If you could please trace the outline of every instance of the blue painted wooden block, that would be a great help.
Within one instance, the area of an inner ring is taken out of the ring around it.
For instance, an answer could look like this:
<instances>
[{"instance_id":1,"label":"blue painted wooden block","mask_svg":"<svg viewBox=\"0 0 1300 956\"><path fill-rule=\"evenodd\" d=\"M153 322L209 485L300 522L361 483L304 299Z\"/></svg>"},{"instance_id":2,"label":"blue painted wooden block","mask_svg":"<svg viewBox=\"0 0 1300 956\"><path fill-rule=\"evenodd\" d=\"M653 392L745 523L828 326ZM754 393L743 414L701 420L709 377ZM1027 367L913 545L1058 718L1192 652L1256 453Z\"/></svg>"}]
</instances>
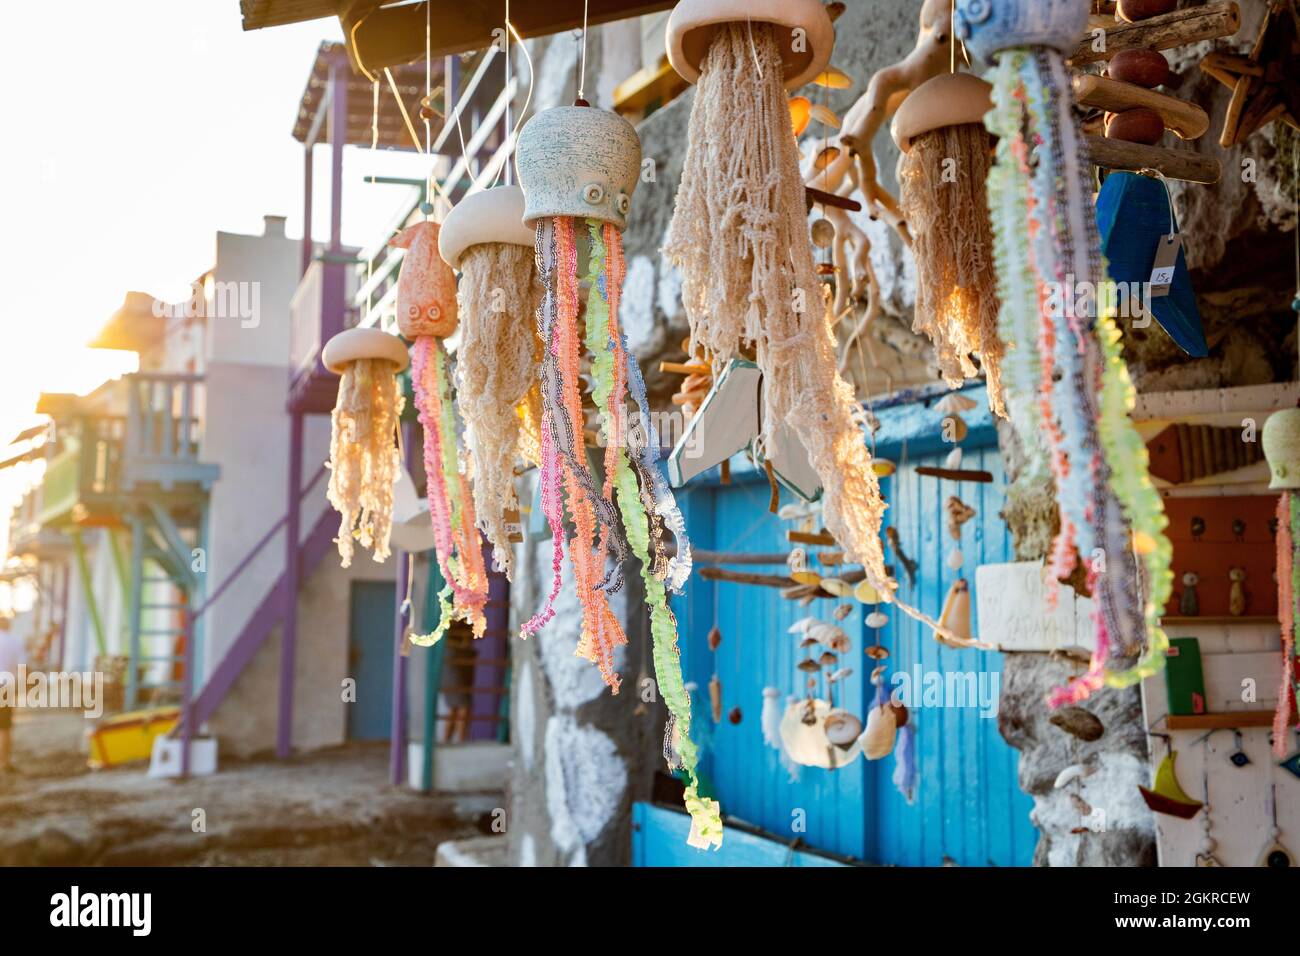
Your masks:
<instances>
[{"instance_id":1,"label":"blue painted wooden block","mask_svg":"<svg viewBox=\"0 0 1300 956\"><path fill-rule=\"evenodd\" d=\"M690 817L682 811L640 802L633 806L633 865L641 867L844 867L848 864L802 849L793 849L787 845L759 835L742 831L734 827L728 828L721 848L709 851L692 848L686 842L690 827Z\"/></svg>"},{"instance_id":2,"label":"blue painted wooden block","mask_svg":"<svg viewBox=\"0 0 1300 956\"><path fill-rule=\"evenodd\" d=\"M1158 246L1174 221L1165 185L1154 178L1128 172L1116 172L1107 176L1100 191L1097 204L1098 223L1102 239L1102 251L1108 262L1110 279L1137 289L1150 280ZM1179 347L1193 357L1202 358L1208 354L1208 348L1184 253L1179 249L1173 281L1168 295L1151 298L1151 313Z\"/></svg>"}]
</instances>

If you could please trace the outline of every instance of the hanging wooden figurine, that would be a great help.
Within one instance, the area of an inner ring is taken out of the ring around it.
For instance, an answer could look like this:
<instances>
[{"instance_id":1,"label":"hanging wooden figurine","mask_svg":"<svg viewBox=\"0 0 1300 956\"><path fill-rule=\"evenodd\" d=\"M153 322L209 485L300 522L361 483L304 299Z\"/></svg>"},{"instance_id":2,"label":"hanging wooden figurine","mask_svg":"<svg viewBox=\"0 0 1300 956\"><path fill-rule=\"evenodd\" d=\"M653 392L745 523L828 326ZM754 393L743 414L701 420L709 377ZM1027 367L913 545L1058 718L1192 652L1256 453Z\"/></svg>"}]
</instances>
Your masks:
<instances>
[{"instance_id":1,"label":"hanging wooden figurine","mask_svg":"<svg viewBox=\"0 0 1300 956\"><path fill-rule=\"evenodd\" d=\"M771 450L782 427L789 426L805 449L822 485L826 527L845 551L848 561L864 563L868 577L880 588L891 588L878 538L884 506L864 441L852 388L839 374L834 341L808 235L807 210L797 146L791 131L786 92L812 80L827 66L835 36L830 20L819 0L682 0L670 16L667 33L668 58L679 74L697 85L681 182L664 251L668 261L682 270L684 303L694 343L703 345L719 369L751 350L762 377L759 451Z\"/></svg>"},{"instance_id":2,"label":"hanging wooden figurine","mask_svg":"<svg viewBox=\"0 0 1300 956\"><path fill-rule=\"evenodd\" d=\"M999 416L1006 417L1001 384L1001 363L1005 347L998 334L999 303L987 198L987 180L992 144L982 118L992 107L988 82L966 73L944 73L925 82L909 94L893 118L891 133L901 152L898 168L903 212L913 237L912 250L917 264L917 298L912 330L926 334L934 344L940 376L954 388L984 371L991 409Z\"/></svg>"},{"instance_id":3,"label":"hanging wooden figurine","mask_svg":"<svg viewBox=\"0 0 1300 956\"><path fill-rule=\"evenodd\" d=\"M474 464L473 503L479 526L493 549L494 564L511 578L514 564L508 516L519 509L514 479L516 462L523 453L524 419L530 412L528 397L537 384L540 351L532 320L541 299L536 270L533 231L523 225L524 197L518 186L500 186L467 196L448 214L439 234L439 253L448 266L461 272L459 295L461 334L456 363L456 404L466 428L465 445Z\"/></svg>"},{"instance_id":4,"label":"hanging wooden figurine","mask_svg":"<svg viewBox=\"0 0 1300 956\"><path fill-rule=\"evenodd\" d=\"M438 252L439 225L425 220L403 230L389 244L406 250L397 284L397 323L402 335L412 342L412 381L419 420L424 431L424 462L428 483L428 502L435 535L435 551L446 585L439 598L442 613L437 629L423 641L436 642L456 618L469 622L477 638L485 632L488 581L471 492L471 463L463 460L458 445L459 428L455 413L449 355L443 343L459 326L455 275Z\"/></svg>"},{"instance_id":5,"label":"hanging wooden figurine","mask_svg":"<svg viewBox=\"0 0 1300 956\"><path fill-rule=\"evenodd\" d=\"M340 376L337 402L331 416L330 477L326 497L342 518L336 540L343 568L350 567L356 544L372 550L374 560L381 563L389 557L394 488L401 466L396 442L403 400L396 376L409 366L409 354L402 339L376 328L353 328L336 334L325 344L321 360L328 370Z\"/></svg>"},{"instance_id":6,"label":"hanging wooden figurine","mask_svg":"<svg viewBox=\"0 0 1300 956\"><path fill-rule=\"evenodd\" d=\"M1002 307L998 331L1019 359L1004 366L1003 384L1009 415L1032 460L1042 455L1055 477L1061 526L1050 557L1053 581L1069 577L1079 559L1085 562L1097 613L1096 653L1087 674L1052 696L1053 705L1077 703L1103 685L1129 686L1162 668L1167 641L1158 621L1172 590L1171 556L1163 505L1149 478L1146 448L1128 416L1136 397L1120 352L1118 332L1111 316L1079 292L1082 282L1099 289L1102 278L1100 243L1091 201L1091 173L1081 128L1072 108L1071 83L1064 56L1073 52L1087 25L1088 5L1068 0L956 0L957 31L976 60L990 64L994 107L984 122L998 139L996 163L988 179Z\"/></svg>"},{"instance_id":7,"label":"hanging wooden figurine","mask_svg":"<svg viewBox=\"0 0 1300 956\"><path fill-rule=\"evenodd\" d=\"M523 629L528 634L551 618L563 554L565 502L576 532L568 547L584 621L577 654L597 663L607 684L617 693L614 650L627 639L607 599L621 584L621 565L628 550L639 560L649 610L658 688L670 713L665 752L676 754L687 777L685 801L692 818L691 844L717 847L722 838L719 804L698 795L697 752L690 738L691 712L678 658L676 621L668 605L667 591L680 591L690 573L691 561L684 521L659 466L660 445L639 366L622 333L619 311L626 266L621 239L641 169L641 143L632 125L614 113L581 105L549 109L531 117L520 135L516 160L525 200L524 223L535 229L538 270L543 290L537 328L543 343L541 500L553 538L553 583L545 608ZM585 287L585 351L590 359L594 398L605 443L603 481L597 482L587 464L579 364L584 346L578 335L582 291ZM639 412L633 420L627 415L629 389ZM675 553L670 553L668 535L675 539Z\"/></svg>"}]
</instances>

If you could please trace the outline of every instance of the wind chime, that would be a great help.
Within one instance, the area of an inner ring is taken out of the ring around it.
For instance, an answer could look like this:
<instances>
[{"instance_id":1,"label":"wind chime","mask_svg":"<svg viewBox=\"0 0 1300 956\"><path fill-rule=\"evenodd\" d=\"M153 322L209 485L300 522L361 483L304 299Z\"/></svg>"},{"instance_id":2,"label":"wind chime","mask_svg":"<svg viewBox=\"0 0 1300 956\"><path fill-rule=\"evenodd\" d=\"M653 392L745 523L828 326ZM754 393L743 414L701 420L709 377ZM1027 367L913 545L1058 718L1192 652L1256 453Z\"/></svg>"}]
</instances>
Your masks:
<instances>
[{"instance_id":1,"label":"wind chime","mask_svg":"<svg viewBox=\"0 0 1300 956\"><path fill-rule=\"evenodd\" d=\"M585 105L579 89L579 105L549 109L532 117L524 127L518 143L517 166L525 201L523 222L535 229L537 266L543 292L537 325L542 345L541 501L553 539L553 584L544 608L523 627L527 635L554 616L553 601L559 589L567 507L575 532L568 549L583 615L579 655L596 663L607 684L617 693L620 680L614 669L614 650L627 639L607 600L622 584L622 565L630 551L639 560L650 617L657 685L671 715L665 736L665 752L687 776L685 804L693 819L689 843L702 847L721 845L720 806L698 794L697 751L690 738L691 710L678 659L676 621L667 603L667 591L680 591L692 565L684 522L658 464L660 447L640 369L620 327L619 310L626 267L621 237L640 173L641 145L633 126L616 114ZM593 395L606 448L599 469L590 465L584 438L584 415L579 370L584 348L592 366ZM628 420L629 392L639 409L635 420ZM675 537L675 554L666 538Z\"/></svg>"},{"instance_id":2,"label":"wind chime","mask_svg":"<svg viewBox=\"0 0 1300 956\"><path fill-rule=\"evenodd\" d=\"M956 0L959 34L974 57L990 63L994 108L985 123L999 139L989 187L1002 308L998 331L1017 357L1003 369L1008 412L1036 470L1049 463L1056 480L1061 529L1052 549L1051 578L1066 579L1081 556L1097 608L1097 646L1089 672L1052 695L1053 705L1078 702L1102 686L1128 686L1161 669L1167 642L1158 619L1173 587L1164 509L1148 475L1146 448L1128 417L1136 397L1119 350L1119 335L1111 316L1092 299L1075 294L1079 283L1100 289L1103 272L1086 147L1072 108L1071 83L1063 55L1073 51L1087 24L1088 5L1068 0Z\"/></svg>"},{"instance_id":3,"label":"wind chime","mask_svg":"<svg viewBox=\"0 0 1300 956\"><path fill-rule=\"evenodd\" d=\"M459 429L453 399L451 360L443 341L457 330L459 322L455 275L439 254L440 228L435 222L424 220L402 231L389 244L406 249L397 284L397 324L403 336L412 342L412 381L419 420L424 432L424 463L429 486L427 495L435 538L435 552L446 585L439 596L441 612L438 629L415 643L436 643L456 618L470 623L475 637L483 636L486 626L485 609L488 597L488 580L471 491L472 459L463 461L458 446Z\"/></svg>"},{"instance_id":4,"label":"wind chime","mask_svg":"<svg viewBox=\"0 0 1300 956\"><path fill-rule=\"evenodd\" d=\"M322 362L329 371L340 376L337 400L331 416L331 435L327 499L341 517L336 543L344 569L350 567L357 543L371 551L375 561L381 563L389 557L393 509L393 490L401 468L397 440L403 400L397 376L408 368L410 360L406 345L396 336L375 328L353 328L334 335L322 349Z\"/></svg>"},{"instance_id":5,"label":"wind chime","mask_svg":"<svg viewBox=\"0 0 1300 956\"><path fill-rule=\"evenodd\" d=\"M668 58L678 73L698 86L690 120L687 154L664 255L682 271L684 303L694 344L703 346L717 368L752 355L762 376L762 407L758 448L765 458L774 451L781 428L791 426L821 481L826 525L853 562L864 562L868 576L879 588L891 587L878 538L884 506L865 444L851 386L839 374L834 342L808 236L805 190L785 92L809 82L827 67L834 38L830 17L818 0L737 3L724 0L684 0L672 11L667 30Z\"/></svg>"},{"instance_id":6,"label":"wind chime","mask_svg":"<svg viewBox=\"0 0 1300 956\"><path fill-rule=\"evenodd\" d=\"M513 576L510 516L518 513L514 466L520 456L536 455L534 433L538 427L540 396L536 382L541 347L530 320L540 303L540 286L536 272L533 231L523 225L524 197L519 186L499 186L470 195L455 206L442 225L438 250L447 266L460 272L459 304L462 320L456 367L456 405L467 426L464 443L474 463L473 512L493 551L495 567Z\"/></svg>"}]
</instances>

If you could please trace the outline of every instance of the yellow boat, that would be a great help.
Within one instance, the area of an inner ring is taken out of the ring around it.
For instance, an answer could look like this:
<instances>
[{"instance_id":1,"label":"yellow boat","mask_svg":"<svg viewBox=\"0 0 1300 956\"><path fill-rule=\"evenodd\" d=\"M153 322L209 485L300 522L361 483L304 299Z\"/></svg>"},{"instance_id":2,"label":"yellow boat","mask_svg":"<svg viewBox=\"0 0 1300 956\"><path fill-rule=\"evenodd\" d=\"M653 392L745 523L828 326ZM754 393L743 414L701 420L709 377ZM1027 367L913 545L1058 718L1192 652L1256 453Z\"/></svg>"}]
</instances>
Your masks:
<instances>
[{"instance_id":1,"label":"yellow boat","mask_svg":"<svg viewBox=\"0 0 1300 956\"><path fill-rule=\"evenodd\" d=\"M89 732L89 766L94 770L150 759L155 739L172 731L177 725L180 715L180 707L163 707L124 713L100 720L94 730Z\"/></svg>"}]
</instances>

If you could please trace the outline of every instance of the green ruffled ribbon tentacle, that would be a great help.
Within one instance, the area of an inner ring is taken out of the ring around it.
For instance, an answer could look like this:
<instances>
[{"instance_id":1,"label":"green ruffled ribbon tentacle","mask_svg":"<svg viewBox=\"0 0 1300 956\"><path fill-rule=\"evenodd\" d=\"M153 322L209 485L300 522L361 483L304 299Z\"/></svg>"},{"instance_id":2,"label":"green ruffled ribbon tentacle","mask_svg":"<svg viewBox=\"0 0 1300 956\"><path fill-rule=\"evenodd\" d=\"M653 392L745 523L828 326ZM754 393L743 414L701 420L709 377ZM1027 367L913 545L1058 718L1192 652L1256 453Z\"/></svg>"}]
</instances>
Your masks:
<instances>
[{"instance_id":1,"label":"green ruffled ribbon tentacle","mask_svg":"<svg viewBox=\"0 0 1300 956\"><path fill-rule=\"evenodd\" d=\"M690 843L696 847L721 846L722 826L719 802L699 795L698 751L690 736L691 707L681 668L676 620L670 608L664 583L654 575L650 554L649 521L625 447L618 446L614 488L630 548L639 562L650 618L654 662L659 691L672 718L673 745L688 779L685 791L685 806L692 819ZM605 286L607 253L599 220L587 220L591 248L587 275L586 346L592 358L593 392L606 442L620 441L622 436L610 434L611 401L624 401L624 396L613 396L615 365L611 338L608 291Z\"/></svg>"}]
</instances>

